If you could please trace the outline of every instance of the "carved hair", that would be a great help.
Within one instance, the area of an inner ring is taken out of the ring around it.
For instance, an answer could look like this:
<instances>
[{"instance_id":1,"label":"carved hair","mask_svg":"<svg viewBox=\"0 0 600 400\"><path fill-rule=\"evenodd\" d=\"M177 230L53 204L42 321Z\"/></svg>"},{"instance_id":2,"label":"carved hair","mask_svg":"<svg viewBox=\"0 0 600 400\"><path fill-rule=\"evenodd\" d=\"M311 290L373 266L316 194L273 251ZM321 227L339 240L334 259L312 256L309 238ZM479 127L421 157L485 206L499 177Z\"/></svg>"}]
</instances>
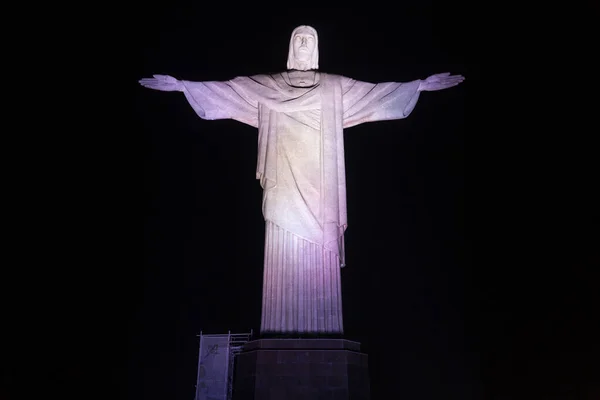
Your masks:
<instances>
[{"instance_id":1,"label":"carved hair","mask_svg":"<svg viewBox=\"0 0 600 400\"><path fill-rule=\"evenodd\" d=\"M312 27L306 25L302 25L295 28L292 32L290 40L288 57L287 66L288 69L297 69L297 66L294 54L293 44L294 42L294 38L297 32L302 29L307 29L311 32L315 39L315 44L314 49L309 62L309 69L318 69L319 54L318 49L318 36L316 30Z\"/></svg>"}]
</instances>

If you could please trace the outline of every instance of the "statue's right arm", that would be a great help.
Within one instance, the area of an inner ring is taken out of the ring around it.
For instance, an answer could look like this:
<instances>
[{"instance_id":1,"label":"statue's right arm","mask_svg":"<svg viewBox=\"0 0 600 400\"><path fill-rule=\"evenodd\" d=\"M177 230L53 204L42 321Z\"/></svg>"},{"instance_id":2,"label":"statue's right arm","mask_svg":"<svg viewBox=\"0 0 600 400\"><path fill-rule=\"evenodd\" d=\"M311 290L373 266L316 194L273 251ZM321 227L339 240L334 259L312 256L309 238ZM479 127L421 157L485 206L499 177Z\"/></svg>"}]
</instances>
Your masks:
<instances>
[{"instance_id":1,"label":"statue's right arm","mask_svg":"<svg viewBox=\"0 0 600 400\"><path fill-rule=\"evenodd\" d=\"M168 75L153 75L153 78L147 78L139 80L140 85L151 89L163 91L178 91L183 93L191 106L200 118L207 120L224 119L234 119L254 127L258 127L258 101L247 95L246 91L240 88L240 84L232 85L235 80L225 81L196 81L178 80Z\"/></svg>"},{"instance_id":2,"label":"statue's right arm","mask_svg":"<svg viewBox=\"0 0 600 400\"><path fill-rule=\"evenodd\" d=\"M183 91L183 83L171 76L167 75L153 75L153 78L144 78L138 81L144 87L156 90L165 91Z\"/></svg>"}]
</instances>

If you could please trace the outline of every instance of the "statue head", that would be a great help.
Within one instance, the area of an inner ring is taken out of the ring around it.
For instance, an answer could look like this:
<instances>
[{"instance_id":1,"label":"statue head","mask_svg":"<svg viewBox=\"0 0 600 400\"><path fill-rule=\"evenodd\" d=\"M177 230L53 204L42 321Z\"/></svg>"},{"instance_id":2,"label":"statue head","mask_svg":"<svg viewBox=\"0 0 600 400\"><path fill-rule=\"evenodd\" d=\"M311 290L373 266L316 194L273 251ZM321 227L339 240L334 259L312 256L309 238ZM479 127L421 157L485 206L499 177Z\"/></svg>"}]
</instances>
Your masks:
<instances>
[{"instance_id":1,"label":"statue head","mask_svg":"<svg viewBox=\"0 0 600 400\"><path fill-rule=\"evenodd\" d=\"M315 29L306 25L302 25L295 28L291 35L287 65L287 69L305 70L318 69L318 60L319 56L318 51L318 37Z\"/></svg>"}]
</instances>

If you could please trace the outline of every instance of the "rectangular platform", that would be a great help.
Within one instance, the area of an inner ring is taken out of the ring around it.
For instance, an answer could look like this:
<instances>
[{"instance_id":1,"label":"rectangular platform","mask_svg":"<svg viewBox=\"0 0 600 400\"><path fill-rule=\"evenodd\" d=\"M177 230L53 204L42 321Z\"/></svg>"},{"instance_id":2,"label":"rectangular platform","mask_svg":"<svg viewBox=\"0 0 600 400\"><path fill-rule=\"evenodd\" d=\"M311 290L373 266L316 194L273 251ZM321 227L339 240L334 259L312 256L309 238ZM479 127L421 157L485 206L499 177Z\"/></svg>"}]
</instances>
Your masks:
<instances>
[{"instance_id":1,"label":"rectangular platform","mask_svg":"<svg viewBox=\"0 0 600 400\"><path fill-rule=\"evenodd\" d=\"M233 400L369 400L370 393L367 355L360 352L360 343L343 339L274 339L253 340L245 344L242 351L236 357Z\"/></svg>"}]
</instances>

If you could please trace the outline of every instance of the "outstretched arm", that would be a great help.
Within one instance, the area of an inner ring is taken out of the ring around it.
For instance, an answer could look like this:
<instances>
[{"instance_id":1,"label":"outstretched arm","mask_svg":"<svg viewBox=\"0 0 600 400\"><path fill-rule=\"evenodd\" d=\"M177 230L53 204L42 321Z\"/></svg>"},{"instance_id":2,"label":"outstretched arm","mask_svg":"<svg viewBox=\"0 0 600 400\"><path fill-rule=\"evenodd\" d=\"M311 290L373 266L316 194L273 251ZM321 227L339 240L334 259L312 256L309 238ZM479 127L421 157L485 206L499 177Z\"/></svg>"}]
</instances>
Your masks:
<instances>
[{"instance_id":1,"label":"outstretched arm","mask_svg":"<svg viewBox=\"0 0 600 400\"><path fill-rule=\"evenodd\" d=\"M233 119L252 126L257 127L258 123L258 104L243 93L239 92L232 84L233 80L220 82L216 81L196 82L184 80L180 80L168 75L153 75L153 78L146 78L139 80L139 83L146 88L163 91L178 91L183 93L194 110L201 118L209 120L222 119Z\"/></svg>"},{"instance_id":2,"label":"outstretched arm","mask_svg":"<svg viewBox=\"0 0 600 400\"><path fill-rule=\"evenodd\" d=\"M422 91L435 91L445 89L460 84L465 78L460 75L450 75L450 73L433 74L425 79L402 83L398 82L386 82L377 84L357 81L353 79L343 77L342 86L343 93L344 127L348 127L367 122L399 119L407 117L414 108Z\"/></svg>"},{"instance_id":3,"label":"outstretched arm","mask_svg":"<svg viewBox=\"0 0 600 400\"><path fill-rule=\"evenodd\" d=\"M153 75L153 78L144 78L138 81L141 85L147 88L163 91L183 91L183 83L171 76L167 75Z\"/></svg>"},{"instance_id":4,"label":"outstretched arm","mask_svg":"<svg viewBox=\"0 0 600 400\"><path fill-rule=\"evenodd\" d=\"M418 91L434 91L446 89L457 85L461 83L465 78L461 75L452 75L448 72L436 74L430 76L424 80L421 80L419 86Z\"/></svg>"}]
</instances>

